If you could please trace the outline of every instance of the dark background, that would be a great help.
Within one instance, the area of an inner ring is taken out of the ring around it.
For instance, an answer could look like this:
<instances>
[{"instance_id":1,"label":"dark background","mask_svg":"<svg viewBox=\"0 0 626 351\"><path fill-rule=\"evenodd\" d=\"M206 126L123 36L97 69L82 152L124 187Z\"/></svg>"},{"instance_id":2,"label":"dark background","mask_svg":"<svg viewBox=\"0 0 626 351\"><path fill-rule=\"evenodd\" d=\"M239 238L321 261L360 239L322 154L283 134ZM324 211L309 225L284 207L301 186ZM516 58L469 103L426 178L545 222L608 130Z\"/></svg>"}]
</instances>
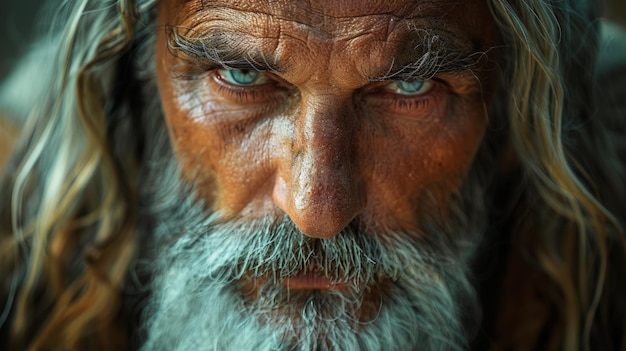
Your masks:
<instances>
[{"instance_id":1,"label":"dark background","mask_svg":"<svg viewBox=\"0 0 626 351\"><path fill-rule=\"evenodd\" d=\"M44 24L41 18L39 8L44 1L40 0L0 0L0 82L7 75L13 62L28 48L36 34L42 33L44 29Z\"/></svg>"},{"instance_id":2,"label":"dark background","mask_svg":"<svg viewBox=\"0 0 626 351\"><path fill-rule=\"evenodd\" d=\"M32 45L32 39L43 33L52 16L53 10L41 15L40 7L44 2L41 0L0 0L0 82L7 75L14 61ZM626 26L626 0L604 0L602 5L599 6L601 12L604 16L609 18Z\"/></svg>"}]
</instances>

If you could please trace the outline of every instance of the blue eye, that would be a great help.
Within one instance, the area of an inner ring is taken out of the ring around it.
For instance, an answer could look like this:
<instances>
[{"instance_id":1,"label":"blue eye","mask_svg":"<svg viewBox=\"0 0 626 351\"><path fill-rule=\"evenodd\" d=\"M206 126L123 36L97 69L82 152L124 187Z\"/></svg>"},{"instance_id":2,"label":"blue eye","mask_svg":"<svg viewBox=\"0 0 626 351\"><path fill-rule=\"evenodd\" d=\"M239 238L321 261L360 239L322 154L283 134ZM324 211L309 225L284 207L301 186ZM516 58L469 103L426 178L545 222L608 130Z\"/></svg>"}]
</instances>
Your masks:
<instances>
[{"instance_id":1,"label":"blue eye","mask_svg":"<svg viewBox=\"0 0 626 351\"><path fill-rule=\"evenodd\" d=\"M266 77L264 73L253 70L225 69L220 69L216 71L224 80L231 84L239 86L250 86L261 85L269 82L269 78Z\"/></svg>"},{"instance_id":2,"label":"blue eye","mask_svg":"<svg viewBox=\"0 0 626 351\"><path fill-rule=\"evenodd\" d=\"M421 95L427 92L432 88L433 84L432 80L421 80L417 80L407 81L401 81L393 82L385 86L385 90L394 93L402 95Z\"/></svg>"}]
</instances>

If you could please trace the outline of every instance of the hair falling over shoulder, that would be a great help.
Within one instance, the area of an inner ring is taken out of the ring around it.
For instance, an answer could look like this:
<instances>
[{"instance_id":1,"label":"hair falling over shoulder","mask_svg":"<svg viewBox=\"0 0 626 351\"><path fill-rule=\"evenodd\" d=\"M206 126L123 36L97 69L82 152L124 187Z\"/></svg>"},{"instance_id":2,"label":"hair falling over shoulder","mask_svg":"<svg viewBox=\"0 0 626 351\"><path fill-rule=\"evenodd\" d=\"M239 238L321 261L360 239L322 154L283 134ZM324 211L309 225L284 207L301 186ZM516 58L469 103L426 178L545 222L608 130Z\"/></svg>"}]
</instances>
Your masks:
<instances>
[{"instance_id":1,"label":"hair falling over shoulder","mask_svg":"<svg viewBox=\"0 0 626 351\"><path fill-rule=\"evenodd\" d=\"M6 335L11 350L123 350L129 348L126 322L120 321L124 285L131 262L137 256L138 189L142 148L135 115L141 101L132 90L150 78L141 63L149 61L154 48L150 46L156 31L156 0L79 0L62 2L54 32L45 45L54 51L47 88L22 124L22 132L6 169L0 179L0 278L3 282L0 296L5 303L0 310L0 342ZM598 35L590 4L581 0L549 1L488 0L503 42L501 59L500 116L506 116L507 136L523 171L525 181L518 184L534 215L524 236L525 248L552 282L554 304L558 306L563 350L626 350L625 285L626 243L618 207L611 198L626 199L623 184L612 173L624 174L624 150L616 150L610 133L594 115L594 69ZM124 76L124 86L116 79Z\"/></svg>"},{"instance_id":2,"label":"hair falling over shoulder","mask_svg":"<svg viewBox=\"0 0 626 351\"><path fill-rule=\"evenodd\" d=\"M122 118L121 114L128 114L127 107L112 106L126 104L131 97L115 98L119 61L129 55L137 40L148 31L153 20L154 1L101 1L80 0L62 3L55 25L57 32L42 42L41 46L53 46L54 58L49 75L48 88L23 123L21 137L1 180L0 273L7 289L1 292L6 301L0 322L8 334L11 349L117 350L126 349L127 337L116 319L122 302L120 294L129 264L135 253L136 197L136 157L131 146L122 153L110 147L114 133L108 126L110 118ZM12 320L8 323L8 315L11 310Z\"/></svg>"},{"instance_id":3,"label":"hair falling over shoulder","mask_svg":"<svg viewBox=\"0 0 626 351\"><path fill-rule=\"evenodd\" d=\"M519 2L496 0L489 2L507 50L505 78L510 82L505 110L508 117L510 142L529 182L524 190L527 201L534 206L531 223L522 239L526 245L525 249L553 284L553 304L557 305L560 314L557 328L562 334L561 350L626 350L624 307L623 296L626 242L618 211L624 211L624 180L615 180L611 174L626 174L624 169L625 149L620 149L615 136L626 132L625 125L607 119L623 118L626 111L620 111L621 115L603 115L596 107L602 100L594 74L599 44L599 24L593 17L592 5L583 1L527 1ZM606 125L616 125L620 130L609 130Z\"/></svg>"}]
</instances>

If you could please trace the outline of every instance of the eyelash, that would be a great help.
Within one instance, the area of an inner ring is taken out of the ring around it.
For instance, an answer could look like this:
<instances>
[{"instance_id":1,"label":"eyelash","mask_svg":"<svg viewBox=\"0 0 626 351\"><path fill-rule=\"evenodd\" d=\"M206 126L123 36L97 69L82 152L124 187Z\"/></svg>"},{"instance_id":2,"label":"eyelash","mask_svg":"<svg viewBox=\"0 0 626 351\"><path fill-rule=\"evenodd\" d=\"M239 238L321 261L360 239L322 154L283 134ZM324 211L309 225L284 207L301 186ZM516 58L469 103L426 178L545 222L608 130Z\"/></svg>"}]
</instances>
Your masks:
<instances>
[{"instance_id":1,"label":"eyelash","mask_svg":"<svg viewBox=\"0 0 626 351\"><path fill-rule=\"evenodd\" d=\"M414 98L394 98L392 106L393 104L394 110L403 111L409 112L407 111L414 111L418 109L423 109L427 107L431 101L430 97L421 96Z\"/></svg>"},{"instance_id":2,"label":"eyelash","mask_svg":"<svg viewBox=\"0 0 626 351\"><path fill-rule=\"evenodd\" d=\"M262 103L272 102L272 100L276 100L276 91L281 89L278 82L269 83L255 86L237 86L229 83L223 79L215 69L210 72L211 79L215 83L218 93L227 98L235 100L239 103L243 104Z\"/></svg>"},{"instance_id":3,"label":"eyelash","mask_svg":"<svg viewBox=\"0 0 626 351\"><path fill-rule=\"evenodd\" d=\"M427 111L433 102L442 92L445 88L441 85L445 84L438 81L434 81L433 86L429 91L421 95L411 97L409 96L391 93L386 91L382 88L378 87L369 92L366 92L366 96L369 95L373 96L373 100L374 106L380 106L399 114L409 114L414 115L418 111Z\"/></svg>"}]
</instances>

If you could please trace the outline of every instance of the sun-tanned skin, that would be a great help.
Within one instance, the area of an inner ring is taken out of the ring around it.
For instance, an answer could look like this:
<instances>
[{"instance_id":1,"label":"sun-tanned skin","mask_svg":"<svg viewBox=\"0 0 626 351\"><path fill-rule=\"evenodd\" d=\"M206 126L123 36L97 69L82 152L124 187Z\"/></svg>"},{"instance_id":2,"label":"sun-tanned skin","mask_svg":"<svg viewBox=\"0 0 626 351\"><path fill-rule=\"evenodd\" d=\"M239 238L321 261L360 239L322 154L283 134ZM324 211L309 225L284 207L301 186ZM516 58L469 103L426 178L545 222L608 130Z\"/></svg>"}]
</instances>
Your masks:
<instances>
[{"instance_id":1,"label":"sun-tanned skin","mask_svg":"<svg viewBox=\"0 0 626 351\"><path fill-rule=\"evenodd\" d=\"M471 163L487 124L486 109L493 69L489 69L489 49L495 45L493 22L483 1L414 1L360 1L268 2L222 1L212 2L194 1L163 1L159 9L159 27L181 26L182 34L192 38L215 34L235 52L269 63L274 72L264 74L258 86L234 86L223 76L225 71L199 70L197 58L190 59L187 53L169 48L167 30L159 31L157 45L157 68L163 106L177 158L182 161L185 177L197 184L200 192L224 218L252 219L278 216L284 210L304 234L317 238L330 238L355 219L373 229L411 229L419 220L419 204L427 192L443 203L459 186ZM436 35L448 46L455 46L469 55L479 52L487 53L473 68L444 73L435 77L430 88L417 94L403 95L393 91L393 82L380 79L419 59L427 48L416 33Z\"/></svg>"}]
</instances>

